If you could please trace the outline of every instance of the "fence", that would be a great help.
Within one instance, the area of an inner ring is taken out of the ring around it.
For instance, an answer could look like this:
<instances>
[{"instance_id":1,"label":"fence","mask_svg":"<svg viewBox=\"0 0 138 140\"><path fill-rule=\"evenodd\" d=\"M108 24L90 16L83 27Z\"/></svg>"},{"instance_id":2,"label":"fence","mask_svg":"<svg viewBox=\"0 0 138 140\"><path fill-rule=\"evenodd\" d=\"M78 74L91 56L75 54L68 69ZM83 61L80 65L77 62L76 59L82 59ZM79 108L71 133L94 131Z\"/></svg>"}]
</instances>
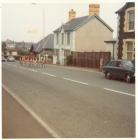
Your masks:
<instances>
[{"instance_id":1,"label":"fence","mask_svg":"<svg viewBox=\"0 0 138 140\"><path fill-rule=\"evenodd\" d=\"M46 63L47 63L46 57L39 56L39 57L29 55L27 56L20 56L20 63L22 66L35 67L46 67Z\"/></svg>"},{"instance_id":2,"label":"fence","mask_svg":"<svg viewBox=\"0 0 138 140\"><path fill-rule=\"evenodd\" d=\"M72 52L70 56L67 56L66 64L69 65L77 66L82 67L98 68L102 67L100 66L103 65L108 61L109 61L111 57L111 53L109 52Z\"/></svg>"}]
</instances>

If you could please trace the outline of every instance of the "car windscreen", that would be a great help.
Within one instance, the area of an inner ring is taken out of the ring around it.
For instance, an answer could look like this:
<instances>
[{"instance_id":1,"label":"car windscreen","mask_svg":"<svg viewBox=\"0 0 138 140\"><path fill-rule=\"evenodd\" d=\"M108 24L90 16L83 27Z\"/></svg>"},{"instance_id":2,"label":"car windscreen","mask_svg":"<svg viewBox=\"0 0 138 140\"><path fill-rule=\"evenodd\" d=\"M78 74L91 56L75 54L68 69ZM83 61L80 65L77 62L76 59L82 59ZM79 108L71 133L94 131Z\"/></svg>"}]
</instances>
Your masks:
<instances>
[{"instance_id":1,"label":"car windscreen","mask_svg":"<svg viewBox=\"0 0 138 140\"><path fill-rule=\"evenodd\" d=\"M125 64L125 66L134 67L135 67L135 64L131 61L127 61Z\"/></svg>"},{"instance_id":2,"label":"car windscreen","mask_svg":"<svg viewBox=\"0 0 138 140\"><path fill-rule=\"evenodd\" d=\"M111 61L106 65L111 66L117 66L117 61Z\"/></svg>"}]
</instances>

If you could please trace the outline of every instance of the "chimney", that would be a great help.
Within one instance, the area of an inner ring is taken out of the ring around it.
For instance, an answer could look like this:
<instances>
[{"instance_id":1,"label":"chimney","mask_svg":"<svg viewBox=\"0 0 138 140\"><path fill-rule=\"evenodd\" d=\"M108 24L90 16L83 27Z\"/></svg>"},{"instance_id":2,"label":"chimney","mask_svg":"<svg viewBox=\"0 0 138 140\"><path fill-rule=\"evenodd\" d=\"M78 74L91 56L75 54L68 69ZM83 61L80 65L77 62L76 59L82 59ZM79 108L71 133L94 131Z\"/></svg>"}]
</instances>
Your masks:
<instances>
[{"instance_id":1,"label":"chimney","mask_svg":"<svg viewBox=\"0 0 138 140\"><path fill-rule=\"evenodd\" d=\"M99 16L99 12L100 6L99 4L89 4L89 16L94 15L95 15Z\"/></svg>"},{"instance_id":2,"label":"chimney","mask_svg":"<svg viewBox=\"0 0 138 140\"><path fill-rule=\"evenodd\" d=\"M76 13L72 8L69 12L69 21L76 18Z\"/></svg>"}]
</instances>

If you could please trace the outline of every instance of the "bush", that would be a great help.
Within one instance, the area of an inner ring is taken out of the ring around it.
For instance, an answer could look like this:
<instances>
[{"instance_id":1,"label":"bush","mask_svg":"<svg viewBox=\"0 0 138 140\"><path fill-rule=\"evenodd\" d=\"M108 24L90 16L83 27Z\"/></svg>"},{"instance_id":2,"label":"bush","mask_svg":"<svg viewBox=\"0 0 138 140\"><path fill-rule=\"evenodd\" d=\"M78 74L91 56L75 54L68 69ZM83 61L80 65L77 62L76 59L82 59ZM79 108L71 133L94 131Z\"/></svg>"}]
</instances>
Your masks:
<instances>
[{"instance_id":1,"label":"bush","mask_svg":"<svg viewBox=\"0 0 138 140\"><path fill-rule=\"evenodd\" d=\"M29 55L31 53L29 51L25 51L21 50L17 53L20 55Z\"/></svg>"}]
</instances>

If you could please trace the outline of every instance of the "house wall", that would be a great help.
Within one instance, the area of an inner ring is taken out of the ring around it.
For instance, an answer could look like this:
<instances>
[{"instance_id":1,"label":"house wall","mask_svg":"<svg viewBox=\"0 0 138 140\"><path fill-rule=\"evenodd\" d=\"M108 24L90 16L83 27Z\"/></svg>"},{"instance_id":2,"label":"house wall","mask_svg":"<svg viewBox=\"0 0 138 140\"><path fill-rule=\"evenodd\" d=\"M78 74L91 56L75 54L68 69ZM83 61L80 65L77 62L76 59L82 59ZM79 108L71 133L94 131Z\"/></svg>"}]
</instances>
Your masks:
<instances>
[{"instance_id":1,"label":"house wall","mask_svg":"<svg viewBox=\"0 0 138 140\"><path fill-rule=\"evenodd\" d=\"M98 19L95 18L93 19L87 23L77 30L76 29L75 35L76 33L75 38L75 51L83 52L84 51L90 52L93 51L111 51L105 46L107 45L103 42L105 41L114 39L112 37L112 33L106 26L101 23Z\"/></svg>"},{"instance_id":2,"label":"house wall","mask_svg":"<svg viewBox=\"0 0 138 140\"><path fill-rule=\"evenodd\" d=\"M130 10L135 9L134 7L134 3L128 3L126 7L122 12L118 13L118 36L117 41L118 39L117 44L117 51L118 59L126 59L126 53L125 55L126 49L126 40L135 40L135 31L133 30L134 31L129 31L128 28L127 19L128 21L127 15L127 11Z\"/></svg>"},{"instance_id":3,"label":"house wall","mask_svg":"<svg viewBox=\"0 0 138 140\"><path fill-rule=\"evenodd\" d=\"M7 51L6 54L7 56L12 55L13 56L17 56L18 54L18 52L16 51Z\"/></svg>"},{"instance_id":4,"label":"house wall","mask_svg":"<svg viewBox=\"0 0 138 140\"><path fill-rule=\"evenodd\" d=\"M54 33L54 49L61 49L74 50L75 49L74 36L75 33L74 32L70 32L70 43L68 46L67 41L67 33L63 31L59 33L59 38L58 43L57 45L57 41L56 37L57 39L57 35L58 34ZM64 33L64 44L62 44L62 33Z\"/></svg>"},{"instance_id":5,"label":"house wall","mask_svg":"<svg viewBox=\"0 0 138 140\"><path fill-rule=\"evenodd\" d=\"M9 48L15 48L15 44L14 43L12 44L8 44L7 42L6 47Z\"/></svg>"},{"instance_id":6,"label":"house wall","mask_svg":"<svg viewBox=\"0 0 138 140\"><path fill-rule=\"evenodd\" d=\"M68 46L67 41L67 33L63 30L59 33L59 37L58 44L57 43L57 35L58 34L54 33L54 55L57 56L57 63L60 63L62 66L64 63L65 57L68 51L71 52L69 51L74 51L75 49L75 45L74 41L75 43L74 36L75 33L74 32L70 32L70 43ZM64 33L64 44L62 44L62 33Z\"/></svg>"},{"instance_id":7,"label":"house wall","mask_svg":"<svg viewBox=\"0 0 138 140\"><path fill-rule=\"evenodd\" d=\"M12 50L11 55L16 56L17 56L18 52L17 54L17 51L13 51Z\"/></svg>"}]
</instances>

